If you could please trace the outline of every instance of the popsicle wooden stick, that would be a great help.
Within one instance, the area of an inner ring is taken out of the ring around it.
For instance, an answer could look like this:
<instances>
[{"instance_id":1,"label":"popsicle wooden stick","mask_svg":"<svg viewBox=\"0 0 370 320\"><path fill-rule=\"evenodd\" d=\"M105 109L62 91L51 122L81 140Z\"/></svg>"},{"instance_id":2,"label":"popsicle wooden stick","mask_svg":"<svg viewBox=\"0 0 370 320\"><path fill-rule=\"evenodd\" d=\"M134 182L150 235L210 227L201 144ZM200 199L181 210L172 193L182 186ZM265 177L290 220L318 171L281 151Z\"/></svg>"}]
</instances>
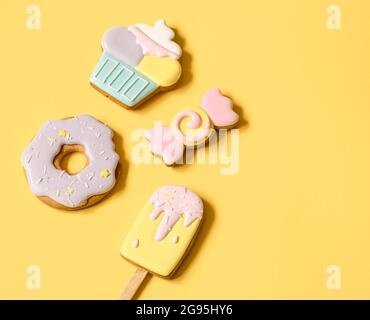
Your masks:
<instances>
[{"instance_id":1,"label":"popsicle wooden stick","mask_svg":"<svg viewBox=\"0 0 370 320\"><path fill-rule=\"evenodd\" d=\"M148 271L142 268L138 267L138 268L132 277L124 290L121 295L119 299L122 300L132 300L134 297L137 291L149 273Z\"/></svg>"}]
</instances>

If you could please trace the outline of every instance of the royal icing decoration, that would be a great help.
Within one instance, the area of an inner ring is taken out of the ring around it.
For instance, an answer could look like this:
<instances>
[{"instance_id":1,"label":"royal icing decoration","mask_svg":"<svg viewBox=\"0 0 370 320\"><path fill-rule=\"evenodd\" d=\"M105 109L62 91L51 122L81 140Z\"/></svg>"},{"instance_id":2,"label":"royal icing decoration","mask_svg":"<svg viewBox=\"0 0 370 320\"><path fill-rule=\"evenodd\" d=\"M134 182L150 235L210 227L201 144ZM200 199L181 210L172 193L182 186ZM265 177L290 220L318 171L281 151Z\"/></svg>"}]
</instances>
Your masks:
<instances>
[{"instance_id":1,"label":"royal icing decoration","mask_svg":"<svg viewBox=\"0 0 370 320\"><path fill-rule=\"evenodd\" d=\"M151 220L156 220L163 211L164 215L155 235L155 240L160 241L164 239L169 232L175 225L182 215L184 216L184 227L188 227L190 225L197 219L201 219L203 214L203 204L200 198L195 193L188 189L180 186L163 186L155 191L153 195L151 196L150 201L154 206L154 208L150 215Z\"/></svg>"},{"instance_id":2,"label":"royal icing decoration","mask_svg":"<svg viewBox=\"0 0 370 320\"><path fill-rule=\"evenodd\" d=\"M138 248L139 244L139 240L137 239L135 239L132 244L133 248Z\"/></svg>"},{"instance_id":3,"label":"royal icing decoration","mask_svg":"<svg viewBox=\"0 0 370 320\"><path fill-rule=\"evenodd\" d=\"M151 150L155 155L163 157L164 164L171 165L177 161L182 157L184 151L183 138L182 134L176 130L172 130L170 127L159 124L153 128L146 131L145 136L147 140L151 141Z\"/></svg>"},{"instance_id":4,"label":"royal icing decoration","mask_svg":"<svg viewBox=\"0 0 370 320\"><path fill-rule=\"evenodd\" d=\"M60 130L58 133L59 137L64 138L65 138L69 135L68 134L66 130Z\"/></svg>"},{"instance_id":5,"label":"royal icing decoration","mask_svg":"<svg viewBox=\"0 0 370 320\"><path fill-rule=\"evenodd\" d=\"M174 59L179 59L181 55L182 51L180 46L172 40L176 34L168 27L162 18L155 23L154 27L144 24L139 24L129 27L129 30L133 32L136 36L137 42L142 48L144 54L150 54L155 55L159 57L169 56Z\"/></svg>"},{"instance_id":6,"label":"royal icing decoration","mask_svg":"<svg viewBox=\"0 0 370 320\"><path fill-rule=\"evenodd\" d=\"M178 243L179 240L179 236L177 235L172 238L172 243L174 244Z\"/></svg>"},{"instance_id":7,"label":"royal icing decoration","mask_svg":"<svg viewBox=\"0 0 370 320\"><path fill-rule=\"evenodd\" d=\"M102 43L103 53L89 81L101 91L112 97L117 101L127 107L134 107L146 98L153 94L161 88L170 88L177 82L180 77L182 71L179 61L182 51L179 45L173 41L175 34L165 23L162 18L152 26L144 24L138 24L127 27L114 27L105 32L102 39Z\"/></svg>"},{"instance_id":8,"label":"royal icing decoration","mask_svg":"<svg viewBox=\"0 0 370 320\"><path fill-rule=\"evenodd\" d=\"M163 161L168 165L172 165L181 161L183 156L184 146L190 147L197 146L204 144L211 135L213 126L217 128L230 128L236 125L239 120L239 115L232 110L233 105L231 99L222 95L219 89L209 89L206 93L201 103L201 107L192 107L186 108L179 112L173 119L170 127L163 125L157 125L153 128L148 130L145 135L147 139L151 144L151 150L153 154L163 157Z\"/></svg>"},{"instance_id":9,"label":"royal icing decoration","mask_svg":"<svg viewBox=\"0 0 370 320\"><path fill-rule=\"evenodd\" d=\"M169 57L158 58L154 56L145 56L138 66L137 65L136 70L140 72L144 75L148 77L157 84L162 87L167 87L171 86L176 83L179 78L181 74L181 65L175 60Z\"/></svg>"},{"instance_id":10,"label":"royal icing decoration","mask_svg":"<svg viewBox=\"0 0 370 320\"><path fill-rule=\"evenodd\" d=\"M109 170L110 169L104 169L101 173L101 177L108 178L111 174Z\"/></svg>"},{"instance_id":11,"label":"royal icing decoration","mask_svg":"<svg viewBox=\"0 0 370 320\"><path fill-rule=\"evenodd\" d=\"M141 48L136 42L136 38L134 34L129 31L127 27L113 27L107 31L103 36L102 41L102 47L104 51L115 57L123 62L128 64L132 66L135 66L140 63L144 56Z\"/></svg>"},{"instance_id":12,"label":"royal icing decoration","mask_svg":"<svg viewBox=\"0 0 370 320\"><path fill-rule=\"evenodd\" d=\"M198 145L206 141L209 136L211 127L212 127L210 120L207 115L202 109L198 108L187 108L177 114L174 118L171 123L171 127L176 129L182 133L183 139L184 144L190 146L194 145Z\"/></svg>"},{"instance_id":13,"label":"royal icing decoration","mask_svg":"<svg viewBox=\"0 0 370 320\"><path fill-rule=\"evenodd\" d=\"M111 129L91 116L87 115L82 115L64 120L57 120L49 121L43 125L39 132L33 139L22 155L22 161L30 187L34 194L38 196L46 196L58 203L66 207L73 208L79 207L85 203L90 197L108 192L116 184L115 173L119 158L116 152L112 138L113 134ZM57 169L54 165L54 159L60 152L63 145L81 145L84 149L85 154L89 160L87 166L75 175L71 175L64 171Z\"/></svg>"},{"instance_id":14,"label":"royal icing decoration","mask_svg":"<svg viewBox=\"0 0 370 320\"><path fill-rule=\"evenodd\" d=\"M201 103L201 107L206 111L213 122L215 127L230 127L235 125L239 120L239 116L233 109L233 103L231 99L227 97L223 96L219 89L209 89L203 98Z\"/></svg>"},{"instance_id":15,"label":"royal icing decoration","mask_svg":"<svg viewBox=\"0 0 370 320\"><path fill-rule=\"evenodd\" d=\"M197 194L185 187L172 185L166 185L155 190L140 212L132 226L127 233L121 248L121 255L131 262L147 270L152 273L165 277L171 276L179 265L190 248L198 231L203 219L203 202Z\"/></svg>"}]
</instances>

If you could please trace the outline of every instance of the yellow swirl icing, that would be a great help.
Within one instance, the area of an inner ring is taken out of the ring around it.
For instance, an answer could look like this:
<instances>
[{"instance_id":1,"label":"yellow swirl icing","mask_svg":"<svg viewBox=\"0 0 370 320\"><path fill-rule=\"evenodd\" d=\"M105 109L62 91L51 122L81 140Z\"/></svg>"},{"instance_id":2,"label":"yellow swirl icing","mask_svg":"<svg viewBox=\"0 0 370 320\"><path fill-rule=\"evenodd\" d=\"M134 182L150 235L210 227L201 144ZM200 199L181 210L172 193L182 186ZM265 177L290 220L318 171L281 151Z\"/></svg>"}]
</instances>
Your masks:
<instances>
[{"instance_id":1,"label":"yellow swirl icing","mask_svg":"<svg viewBox=\"0 0 370 320\"><path fill-rule=\"evenodd\" d=\"M183 109L175 116L171 122L171 127L179 129L185 138L183 143L188 146L195 146L203 143L208 140L210 130L214 127L208 116L206 112L202 109L198 107L188 107ZM193 112L197 114L200 118L201 124L195 128L191 128L190 123L193 121L191 116L188 116L189 112ZM180 122L176 121L180 118Z\"/></svg>"}]
</instances>

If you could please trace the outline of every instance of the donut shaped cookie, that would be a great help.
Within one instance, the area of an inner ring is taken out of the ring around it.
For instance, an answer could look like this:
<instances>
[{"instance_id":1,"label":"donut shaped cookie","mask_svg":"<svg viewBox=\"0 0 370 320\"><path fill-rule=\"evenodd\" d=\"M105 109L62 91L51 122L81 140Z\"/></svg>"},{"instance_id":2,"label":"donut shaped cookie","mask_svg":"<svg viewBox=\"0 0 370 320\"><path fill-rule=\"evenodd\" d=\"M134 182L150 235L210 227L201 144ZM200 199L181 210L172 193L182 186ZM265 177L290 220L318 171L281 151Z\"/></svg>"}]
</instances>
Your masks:
<instances>
[{"instance_id":1,"label":"donut shaped cookie","mask_svg":"<svg viewBox=\"0 0 370 320\"><path fill-rule=\"evenodd\" d=\"M88 114L62 120L54 120L46 122L23 153L22 162L31 191L41 200L52 207L72 210L85 208L94 204L104 197L115 186L119 156L115 151L115 147L112 139L113 131L108 127ZM83 152L88 159L88 163L78 174L70 175L60 167L60 163L64 156L74 151Z\"/></svg>"}]
</instances>

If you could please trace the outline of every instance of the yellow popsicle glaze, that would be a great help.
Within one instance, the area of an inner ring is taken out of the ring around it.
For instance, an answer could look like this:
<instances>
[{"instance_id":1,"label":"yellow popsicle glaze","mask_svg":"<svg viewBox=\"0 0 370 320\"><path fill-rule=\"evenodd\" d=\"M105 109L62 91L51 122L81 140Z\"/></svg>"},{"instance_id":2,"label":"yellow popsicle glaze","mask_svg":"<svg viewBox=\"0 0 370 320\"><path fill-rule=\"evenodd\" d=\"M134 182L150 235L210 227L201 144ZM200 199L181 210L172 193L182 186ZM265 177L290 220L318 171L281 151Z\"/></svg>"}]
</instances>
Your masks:
<instances>
[{"instance_id":1,"label":"yellow popsicle glaze","mask_svg":"<svg viewBox=\"0 0 370 320\"><path fill-rule=\"evenodd\" d=\"M181 261L197 231L201 222L200 218L196 220L189 226L184 228L184 220L182 216L173 228L163 240L159 241L155 241L155 234L159 224L163 216L163 212L154 222L149 216L154 207L148 200L138 216L123 243L121 249L121 255L132 262L144 268L152 273L165 277L169 277ZM178 235L178 242L173 244L173 239ZM138 247L134 247L135 240L138 240Z\"/></svg>"},{"instance_id":2,"label":"yellow popsicle glaze","mask_svg":"<svg viewBox=\"0 0 370 320\"><path fill-rule=\"evenodd\" d=\"M169 87L173 85L177 82L181 75L182 70L180 63L176 60L169 57L159 57L152 55L145 55L142 61L134 68L146 76L161 87Z\"/></svg>"}]
</instances>

